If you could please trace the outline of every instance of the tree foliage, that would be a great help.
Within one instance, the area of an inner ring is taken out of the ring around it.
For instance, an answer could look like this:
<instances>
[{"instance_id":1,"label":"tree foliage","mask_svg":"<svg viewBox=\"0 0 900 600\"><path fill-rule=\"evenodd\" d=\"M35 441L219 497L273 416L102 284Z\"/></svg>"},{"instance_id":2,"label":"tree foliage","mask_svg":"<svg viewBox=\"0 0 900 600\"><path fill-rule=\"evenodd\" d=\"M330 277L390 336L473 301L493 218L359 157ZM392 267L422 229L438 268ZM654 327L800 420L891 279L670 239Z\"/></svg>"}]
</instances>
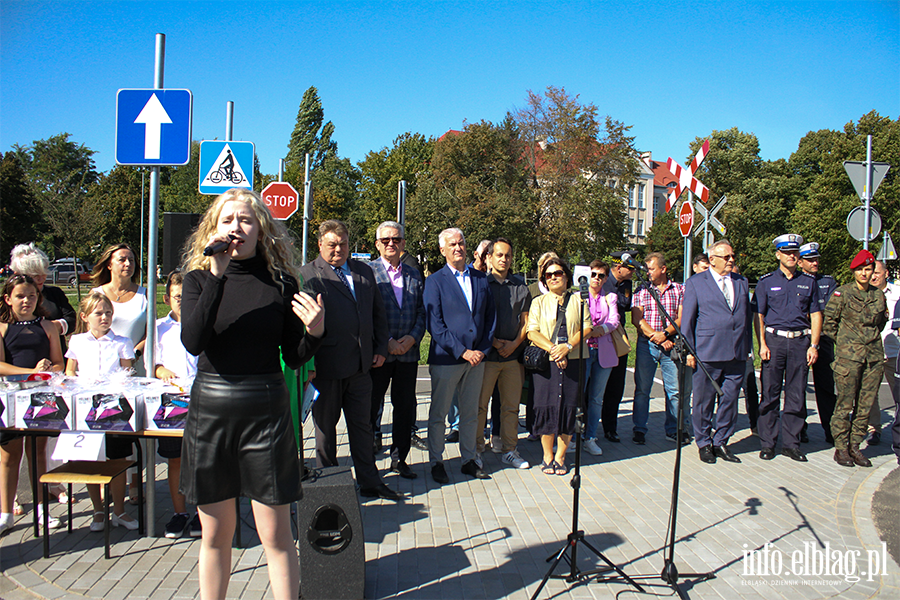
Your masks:
<instances>
[{"instance_id":1,"label":"tree foliage","mask_svg":"<svg viewBox=\"0 0 900 600\"><path fill-rule=\"evenodd\" d=\"M27 183L26 175L15 152L8 152L4 155L0 155L0 264L6 264L12 248L18 244L35 240L41 217L41 213Z\"/></svg>"}]
</instances>

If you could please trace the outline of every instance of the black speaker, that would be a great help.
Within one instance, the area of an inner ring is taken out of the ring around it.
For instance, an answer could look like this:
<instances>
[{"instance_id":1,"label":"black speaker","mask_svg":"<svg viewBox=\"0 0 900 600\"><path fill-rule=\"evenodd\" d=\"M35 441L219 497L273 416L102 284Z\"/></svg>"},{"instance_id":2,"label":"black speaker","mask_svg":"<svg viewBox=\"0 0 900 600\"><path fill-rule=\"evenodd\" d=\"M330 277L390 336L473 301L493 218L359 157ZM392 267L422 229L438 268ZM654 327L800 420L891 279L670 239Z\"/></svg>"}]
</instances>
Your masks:
<instances>
[{"instance_id":1,"label":"black speaker","mask_svg":"<svg viewBox=\"0 0 900 600\"><path fill-rule=\"evenodd\" d=\"M198 224L201 215L192 213L172 213L168 212L163 214L163 251L162 272L165 277L181 264L181 256L186 241Z\"/></svg>"},{"instance_id":2,"label":"black speaker","mask_svg":"<svg viewBox=\"0 0 900 600\"><path fill-rule=\"evenodd\" d=\"M354 482L349 467L327 467L314 470L313 476L303 482L303 497L298 503L298 509L301 582L301 598L308 600L341 599L356 600L363 598L365 585L365 547L360 508Z\"/></svg>"}]
</instances>

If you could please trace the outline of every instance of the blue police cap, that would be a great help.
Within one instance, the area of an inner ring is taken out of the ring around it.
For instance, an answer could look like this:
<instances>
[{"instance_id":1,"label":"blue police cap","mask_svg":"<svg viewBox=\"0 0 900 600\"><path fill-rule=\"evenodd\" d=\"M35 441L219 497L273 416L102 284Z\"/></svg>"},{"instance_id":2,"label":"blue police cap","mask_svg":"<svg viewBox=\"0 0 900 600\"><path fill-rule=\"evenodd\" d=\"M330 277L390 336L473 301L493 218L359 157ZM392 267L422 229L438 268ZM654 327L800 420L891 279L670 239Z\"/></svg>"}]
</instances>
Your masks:
<instances>
[{"instance_id":1,"label":"blue police cap","mask_svg":"<svg viewBox=\"0 0 900 600\"><path fill-rule=\"evenodd\" d=\"M773 243L776 249L781 251L788 250L797 250L804 242L802 236L795 234L784 234L774 239Z\"/></svg>"},{"instance_id":2,"label":"blue police cap","mask_svg":"<svg viewBox=\"0 0 900 600\"><path fill-rule=\"evenodd\" d=\"M800 258L807 258L807 259L820 257L819 250L819 244L814 242L801 245L799 254Z\"/></svg>"}]
</instances>

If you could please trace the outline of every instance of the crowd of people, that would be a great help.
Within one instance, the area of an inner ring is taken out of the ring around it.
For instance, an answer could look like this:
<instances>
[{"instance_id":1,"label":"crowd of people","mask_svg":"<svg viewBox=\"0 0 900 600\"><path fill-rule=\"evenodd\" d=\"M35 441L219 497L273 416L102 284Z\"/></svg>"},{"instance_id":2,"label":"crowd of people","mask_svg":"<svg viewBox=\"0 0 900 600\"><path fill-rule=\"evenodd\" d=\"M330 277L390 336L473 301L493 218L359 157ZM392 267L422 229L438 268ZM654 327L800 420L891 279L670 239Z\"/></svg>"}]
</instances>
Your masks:
<instances>
[{"instance_id":1,"label":"crowd of people","mask_svg":"<svg viewBox=\"0 0 900 600\"><path fill-rule=\"evenodd\" d=\"M167 538L187 534L202 538L199 559L202 597L224 597L231 570L230 542L237 520L234 497L249 496L276 598L297 598L299 582L296 551L290 536L290 503L301 498L301 466L282 365L304 371L319 395L312 408L317 467L337 466L337 423L343 413L359 495L398 501L404 496L384 483L375 460L382 447L381 422L388 388L392 407L390 470L409 480L418 477L408 462L412 444L423 444L416 427L416 381L422 338L430 333L427 361L432 384L425 443L432 480L448 485L447 443L459 443L459 473L477 480L491 477L483 456L489 450L512 469L532 467L519 453L519 409L525 403L527 439L540 442L542 474L566 476L574 437L581 430L586 453L601 456L603 443L622 443L617 428L631 353L635 356L631 443L642 446L650 436L650 393L659 370L665 399L663 437L673 443L696 443L702 463L742 462L727 445L737 428L739 394L743 389L752 432L760 438L759 459L772 460L777 454L805 463L807 375L813 369L818 417L838 465L872 466L859 447L880 443L882 420L876 397L883 373L898 403L897 368L900 288L888 283L884 265L863 249L849 265L855 280L844 287L818 271L819 246L790 233L773 240L778 269L762 277L754 290L737 271L735 251L727 240L718 240L693 261L694 274L682 285L671 280L664 254L650 253L641 266L620 253L590 262L586 298L576 291L572 267L552 251L541 256L533 285L512 272L514 248L509 238L482 241L470 261L463 231L450 227L437 236L444 265L426 278L406 248L404 225L390 220L378 225L375 242L380 256L368 263L350 258L349 230L340 220L324 221L318 231L319 257L298 269L293 259L290 236L253 191L235 189L217 197L190 238L181 271L168 276L165 299L172 311L158 322L151 376L191 386L191 402L183 439L160 444L160 455L167 459L174 516L166 527ZM52 371L97 378L123 368L140 369L146 326L147 290L138 285L134 250L122 244L108 248L93 270L94 287L75 312L59 289L44 285L49 259L31 244L16 247L0 306L0 375ZM0 431L0 533L11 525L23 443L20 434ZM135 529L137 521L126 513L125 476L112 485L113 524ZM98 488L89 490L95 509L92 531L104 528ZM109 458L127 457L132 445L112 440L106 444ZM760 384L757 392L752 336L759 340ZM892 427L894 449L900 458L900 425L895 416ZM629 314L637 336L629 341L624 327ZM38 471L46 466L45 442L40 442ZM647 274L634 286L636 267ZM186 505L198 507L193 519Z\"/></svg>"}]
</instances>

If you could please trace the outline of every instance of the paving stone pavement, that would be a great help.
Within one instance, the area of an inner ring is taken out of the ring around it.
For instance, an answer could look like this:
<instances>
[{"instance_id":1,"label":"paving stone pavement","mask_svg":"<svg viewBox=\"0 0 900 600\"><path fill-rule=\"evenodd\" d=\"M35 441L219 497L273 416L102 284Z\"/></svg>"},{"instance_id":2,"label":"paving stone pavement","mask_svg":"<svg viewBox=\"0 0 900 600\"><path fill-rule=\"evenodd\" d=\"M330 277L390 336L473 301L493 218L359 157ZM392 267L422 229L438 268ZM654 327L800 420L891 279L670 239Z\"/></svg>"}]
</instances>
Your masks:
<instances>
[{"instance_id":1,"label":"paving stone pavement","mask_svg":"<svg viewBox=\"0 0 900 600\"><path fill-rule=\"evenodd\" d=\"M758 439L750 435L745 413L730 446L743 463L702 464L693 445L683 450L673 563L681 573L711 573L715 578L686 577L679 582L689 598L900 598L900 567L887 555L874 524L871 501L876 488L898 465L887 444L865 450L875 465L870 469L837 467L814 416L810 416L809 463L799 464L779 455L774 461L760 461ZM388 472L389 458L384 452L378 458L386 484L408 495L403 503L361 498L366 561L365 598L456 599L530 598L550 565L545 560L563 548L572 525L573 476L545 476L536 465L520 471L500 462L498 453L483 455L491 480L473 480L461 474L457 444L447 444L449 485L440 486L431 479L425 452L413 448L408 462L419 477L410 481ZM587 542L627 574L637 578L646 595L621 580L567 582L553 577L539 597L602 598L673 594L659 577L667 551L665 541L671 503L676 444L664 440L662 388L655 386L647 445L637 446L630 441L630 377L619 425L620 444L602 443L603 456L583 455L578 524ZM51 534L51 558L43 560L41 540L32 536L29 511L0 542L0 599L13 600L96 598L165 600L198 597L197 560L199 541L190 539L141 538L134 532L112 529L112 560L104 560L102 535L87 532L92 510L85 489L77 490L73 534L61 529ZM248 502L243 502L241 520L244 548L232 551L233 572L227 598L253 599L270 598L265 557L255 532ZM160 534L171 513L162 462L155 480L158 502L156 529ZM424 436L428 406L427 371L422 367L417 421ZM585 545L577 545L577 568L586 571L602 564ZM540 444L520 439L519 451L533 465L541 464ZM346 434L341 432L339 451L342 464L349 464ZM312 457L314 444L308 425L304 455ZM554 573L568 575L571 567L562 561ZM52 513L63 517L66 507L57 504Z\"/></svg>"}]
</instances>

